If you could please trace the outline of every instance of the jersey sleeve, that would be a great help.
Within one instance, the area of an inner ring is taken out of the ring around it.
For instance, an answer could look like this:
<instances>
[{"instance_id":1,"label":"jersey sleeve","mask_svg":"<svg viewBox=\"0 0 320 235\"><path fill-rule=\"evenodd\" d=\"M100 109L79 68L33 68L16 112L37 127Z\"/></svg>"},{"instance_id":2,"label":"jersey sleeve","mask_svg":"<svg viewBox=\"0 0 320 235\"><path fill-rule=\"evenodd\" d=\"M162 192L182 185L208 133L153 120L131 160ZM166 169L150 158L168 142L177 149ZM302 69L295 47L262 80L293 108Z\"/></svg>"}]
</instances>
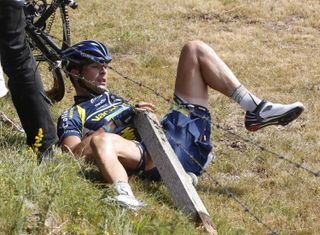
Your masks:
<instances>
[{"instance_id":1,"label":"jersey sleeve","mask_svg":"<svg viewBox=\"0 0 320 235\"><path fill-rule=\"evenodd\" d=\"M86 114L81 114L78 109L80 107L76 106L66 111L59 117L57 127L57 132L59 139L59 143L61 144L64 138L68 136L77 136L82 139L82 135L85 118L82 116Z\"/></svg>"}]
</instances>

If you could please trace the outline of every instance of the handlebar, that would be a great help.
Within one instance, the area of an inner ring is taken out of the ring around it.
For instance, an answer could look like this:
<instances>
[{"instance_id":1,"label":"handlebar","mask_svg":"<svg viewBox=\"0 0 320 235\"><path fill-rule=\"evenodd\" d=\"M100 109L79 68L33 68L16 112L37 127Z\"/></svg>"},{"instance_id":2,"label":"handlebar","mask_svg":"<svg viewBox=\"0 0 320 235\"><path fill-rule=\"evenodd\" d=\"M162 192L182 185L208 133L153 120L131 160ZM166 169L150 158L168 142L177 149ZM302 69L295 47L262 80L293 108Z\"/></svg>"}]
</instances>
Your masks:
<instances>
[{"instance_id":1,"label":"handlebar","mask_svg":"<svg viewBox=\"0 0 320 235\"><path fill-rule=\"evenodd\" d=\"M47 9L46 6L46 1L44 0L46 10L45 8L44 11L39 19L35 22L34 23L35 26L39 28L43 28L45 25L46 20L53 14L60 5L64 5L69 6L73 9L76 9L78 6L78 2L77 4L76 0L59 0L53 1L49 7ZM37 10L33 4L32 3L30 4L25 4L25 12L26 12L30 11L32 19L34 14L37 14ZM26 16L28 15L27 13Z\"/></svg>"},{"instance_id":2,"label":"handlebar","mask_svg":"<svg viewBox=\"0 0 320 235\"><path fill-rule=\"evenodd\" d=\"M78 2L77 4L76 0L68 0L66 1L68 6L69 6L73 9L76 9L78 6Z\"/></svg>"}]
</instances>

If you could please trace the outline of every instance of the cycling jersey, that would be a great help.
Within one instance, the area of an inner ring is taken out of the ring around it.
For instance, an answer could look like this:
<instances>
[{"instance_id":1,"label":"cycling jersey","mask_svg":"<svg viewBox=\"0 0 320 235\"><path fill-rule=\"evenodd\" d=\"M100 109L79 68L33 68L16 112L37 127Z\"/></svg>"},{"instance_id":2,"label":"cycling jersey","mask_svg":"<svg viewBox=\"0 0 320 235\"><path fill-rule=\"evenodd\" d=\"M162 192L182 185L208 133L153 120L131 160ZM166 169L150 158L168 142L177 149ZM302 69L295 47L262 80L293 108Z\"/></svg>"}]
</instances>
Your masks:
<instances>
[{"instance_id":1,"label":"cycling jersey","mask_svg":"<svg viewBox=\"0 0 320 235\"><path fill-rule=\"evenodd\" d=\"M112 120L116 126L116 128L110 132L118 134L127 139L132 140L141 140L136 130L133 125L132 118L134 114L134 110L133 106L129 105L125 99L114 95L110 92L106 92L91 99L89 98L83 99L78 103L77 103L70 109L69 109L62 114L58 121L58 133L60 144L64 138L68 136L77 136L81 139L89 133L91 133L107 125ZM105 128L103 129L107 130L109 129Z\"/></svg>"},{"instance_id":2,"label":"cycling jersey","mask_svg":"<svg viewBox=\"0 0 320 235\"><path fill-rule=\"evenodd\" d=\"M204 107L183 102L179 97L175 96L175 104L167 115L163 119L162 124L166 135L179 160L186 171L195 173L196 175L200 175L212 159L210 155L212 148L210 141L211 127L211 120L209 111ZM106 92L92 99L87 98L76 101L76 104L70 109L63 113L58 122L58 135L61 143L64 138L68 136L77 136L82 139L86 134L97 130L105 125L112 120L118 127L112 132L118 134L127 139L141 141L141 139L136 130L131 119L134 115L134 110L132 106L128 104L126 100L120 97L114 96L111 92ZM153 179L159 179L160 177L156 169L155 168L145 173ZM107 132L109 128L104 128Z\"/></svg>"}]
</instances>

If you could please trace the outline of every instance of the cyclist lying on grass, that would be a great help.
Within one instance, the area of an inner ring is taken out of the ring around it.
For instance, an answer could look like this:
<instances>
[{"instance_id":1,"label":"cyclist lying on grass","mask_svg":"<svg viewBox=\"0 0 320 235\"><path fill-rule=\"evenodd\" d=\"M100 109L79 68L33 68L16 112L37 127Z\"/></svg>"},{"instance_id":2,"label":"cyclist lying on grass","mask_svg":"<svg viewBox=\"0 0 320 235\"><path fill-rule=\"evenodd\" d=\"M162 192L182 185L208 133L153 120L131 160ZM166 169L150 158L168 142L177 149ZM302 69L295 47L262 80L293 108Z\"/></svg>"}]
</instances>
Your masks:
<instances>
[{"instance_id":1,"label":"cyclist lying on grass","mask_svg":"<svg viewBox=\"0 0 320 235\"><path fill-rule=\"evenodd\" d=\"M126 100L107 91L101 94L96 94L82 81L81 77L98 87L106 89L108 80L108 64L112 59L108 48L100 42L94 41L83 41L64 51L63 56L67 62L66 67L76 92L75 105L61 115L58 125L58 133L61 145L70 150L75 154L84 157L89 161L94 161L103 175L107 183L112 183L119 195L114 199L122 206L133 208L143 207L144 203L135 198L128 182L128 172L139 172L143 171L153 178L160 178L154 165L133 125L132 118L136 111L154 111L154 106L149 103L140 103L134 107L128 104ZM297 118L303 110L303 105L299 102L287 105L276 104L259 99L247 90L239 81L223 61L219 58L211 47L200 41L191 41L183 47L178 64L174 95L174 105L162 121L162 124L168 139L185 170L199 176L211 161L212 146L210 142L211 126L211 118L208 108L208 89L212 88L235 100L246 111L245 126L250 131L254 131L269 125L285 125ZM194 157L196 161L192 159L190 155Z\"/></svg>"}]
</instances>

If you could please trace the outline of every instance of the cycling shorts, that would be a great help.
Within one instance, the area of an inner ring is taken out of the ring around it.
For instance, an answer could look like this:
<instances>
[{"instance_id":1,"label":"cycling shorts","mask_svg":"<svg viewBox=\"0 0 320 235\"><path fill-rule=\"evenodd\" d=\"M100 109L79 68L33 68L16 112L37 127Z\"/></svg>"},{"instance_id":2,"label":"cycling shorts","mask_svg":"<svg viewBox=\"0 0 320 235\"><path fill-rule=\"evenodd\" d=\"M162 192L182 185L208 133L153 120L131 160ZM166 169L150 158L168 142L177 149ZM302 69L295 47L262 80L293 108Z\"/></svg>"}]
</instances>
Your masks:
<instances>
[{"instance_id":1,"label":"cycling shorts","mask_svg":"<svg viewBox=\"0 0 320 235\"><path fill-rule=\"evenodd\" d=\"M213 147L210 141L211 131L211 116L207 108L199 105L188 104L179 97L175 96L174 99L175 102L172 108L162 121L162 125L167 138L182 165L186 172L192 172L197 175L200 175L207 166L211 159L209 155L212 151Z\"/></svg>"}]
</instances>

